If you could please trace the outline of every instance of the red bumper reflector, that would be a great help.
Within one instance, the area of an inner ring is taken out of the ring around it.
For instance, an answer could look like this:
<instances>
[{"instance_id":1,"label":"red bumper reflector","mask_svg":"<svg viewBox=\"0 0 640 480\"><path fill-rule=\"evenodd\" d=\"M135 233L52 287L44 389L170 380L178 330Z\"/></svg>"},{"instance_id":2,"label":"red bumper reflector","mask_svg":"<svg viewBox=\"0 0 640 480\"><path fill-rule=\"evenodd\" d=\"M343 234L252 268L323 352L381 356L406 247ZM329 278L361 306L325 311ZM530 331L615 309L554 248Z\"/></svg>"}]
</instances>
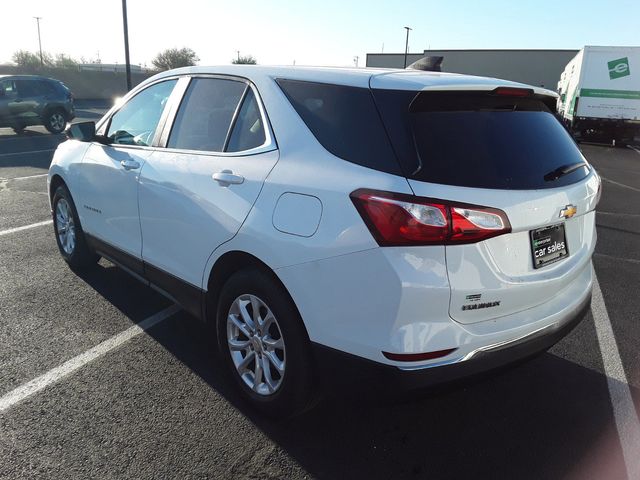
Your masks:
<instances>
[{"instance_id":1,"label":"red bumper reflector","mask_svg":"<svg viewBox=\"0 0 640 480\"><path fill-rule=\"evenodd\" d=\"M430 360L443 357L448 355L456 350L458 350L455 348L429 352L421 353L411 353L407 354L397 353L382 352L387 359L402 362L415 362L419 361Z\"/></svg>"}]
</instances>

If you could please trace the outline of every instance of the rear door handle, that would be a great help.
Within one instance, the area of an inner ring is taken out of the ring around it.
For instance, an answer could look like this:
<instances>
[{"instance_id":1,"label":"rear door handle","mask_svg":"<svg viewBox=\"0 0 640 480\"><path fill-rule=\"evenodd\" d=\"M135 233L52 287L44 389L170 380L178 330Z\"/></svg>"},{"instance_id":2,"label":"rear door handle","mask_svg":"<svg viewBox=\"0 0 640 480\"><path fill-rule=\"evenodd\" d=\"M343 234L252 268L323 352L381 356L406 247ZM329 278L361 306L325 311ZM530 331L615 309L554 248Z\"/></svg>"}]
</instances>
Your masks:
<instances>
[{"instance_id":1,"label":"rear door handle","mask_svg":"<svg viewBox=\"0 0 640 480\"><path fill-rule=\"evenodd\" d=\"M140 168L140 163L136 161L131 159L126 159L128 160L122 160L120 163L122 167L126 170L131 170Z\"/></svg>"},{"instance_id":2,"label":"rear door handle","mask_svg":"<svg viewBox=\"0 0 640 480\"><path fill-rule=\"evenodd\" d=\"M244 177L239 175L233 174L232 170L223 170L220 172L218 172L212 175L212 178L222 186L226 187L232 184L242 184L244 181Z\"/></svg>"}]
</instances>

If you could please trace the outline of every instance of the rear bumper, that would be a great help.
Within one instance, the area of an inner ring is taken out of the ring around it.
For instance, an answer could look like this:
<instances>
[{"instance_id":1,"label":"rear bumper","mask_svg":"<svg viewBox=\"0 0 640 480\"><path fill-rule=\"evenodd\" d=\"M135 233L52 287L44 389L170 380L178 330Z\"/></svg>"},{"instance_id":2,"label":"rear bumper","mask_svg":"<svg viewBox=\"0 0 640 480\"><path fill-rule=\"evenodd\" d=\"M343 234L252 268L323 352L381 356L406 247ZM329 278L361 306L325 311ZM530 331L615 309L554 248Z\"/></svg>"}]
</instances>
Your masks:
<instances>
[{"instance_id":1,"label":"rear bumper","mask_svg":"<svg viewBox=\"0 0 640 480\"><path fill-rule=\"evenodd\" d=\"M530 333L523 337L480 349L452 363L417 367L400 367L382 364L314 343L313 350L319 375L324 384L331 387L378 389L382 391L404 391L446 383L490 371L534 356L547 350L571 332L582 320L589 310L591 301L591 292L565 315L562 321Z\"/></svg>"}]
</instances>

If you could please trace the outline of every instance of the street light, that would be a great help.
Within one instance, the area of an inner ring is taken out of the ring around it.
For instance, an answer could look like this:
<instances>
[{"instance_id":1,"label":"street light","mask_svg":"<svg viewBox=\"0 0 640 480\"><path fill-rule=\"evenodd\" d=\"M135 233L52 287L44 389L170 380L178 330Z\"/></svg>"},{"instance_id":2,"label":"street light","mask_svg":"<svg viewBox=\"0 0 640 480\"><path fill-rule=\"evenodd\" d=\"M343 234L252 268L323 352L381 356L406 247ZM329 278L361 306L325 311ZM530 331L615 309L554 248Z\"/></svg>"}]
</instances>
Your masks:
<instances>
[{"instance_id":1,"label":"street light","mask_svg":"<svg viewBox=\"0 0 640 480\"><path fill-rule=\"evenodd\" d=\"M43 18L41 17L33 17L35 20L36 18L38 35L39 48L39 52L41 64L41 68L43 65L43 58L41 42L41 37L40 32L39 21Z\"/></svg>"},{"instance_id":2,"label":"street light","mask_svg":"<svg viewBox=\"0 0 640 480\"><path fill-rule=\"evenodd\" d=\"M125 54L125 58L126 66L125 64L126 73L127 91L131 90L131 77L130 60L129 53L128 30L127 11L126 0L122 0L122 8L123 22L124 38Z\"/></svg>"},{"instance_id":3,"label":"street light","mask_svg":"<svg viewBox=\"0 0 640 480\"><path fill-rule=\"evenodd\" d=\"M405 46L404 63L404 67L406 70L407 64L408 44L409 33L412 29L409 27L405 26L404 28L406 29L406 42Z\"/></svg>"}]
</instances>

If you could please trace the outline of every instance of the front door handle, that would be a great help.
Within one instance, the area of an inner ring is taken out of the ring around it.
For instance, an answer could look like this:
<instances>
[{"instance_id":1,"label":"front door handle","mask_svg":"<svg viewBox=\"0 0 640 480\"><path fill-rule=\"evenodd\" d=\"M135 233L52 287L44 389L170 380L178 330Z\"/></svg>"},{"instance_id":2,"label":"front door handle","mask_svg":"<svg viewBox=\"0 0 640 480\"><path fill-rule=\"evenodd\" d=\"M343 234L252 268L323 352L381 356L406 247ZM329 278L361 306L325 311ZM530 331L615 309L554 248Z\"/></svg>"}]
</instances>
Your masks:
<instances>
[{"instance_id":1,"label":"front door handle","mask_svg":"<svg viewBox=\"0 0 640 480\"><path fill-rule=\"evenodd\" d=\"M140 163L136 161L131 159L126 159L128 160L122 160L120 163L122 167L126 170L131 170L140 168Z\"/></svg>"},{"instance_id":2,"label":"front door handle","mask_svg":"<svg viewBox=\"0 0 640 480\"><path fill-rule=\"evenodd\" d=\"M232 184L242 184L244 181L244 177L239 175L233 174L232 170L223 170L220 172L218 172L212 175L212 178L222 186L226 187Z\"/></svg>"}]
</instances>

